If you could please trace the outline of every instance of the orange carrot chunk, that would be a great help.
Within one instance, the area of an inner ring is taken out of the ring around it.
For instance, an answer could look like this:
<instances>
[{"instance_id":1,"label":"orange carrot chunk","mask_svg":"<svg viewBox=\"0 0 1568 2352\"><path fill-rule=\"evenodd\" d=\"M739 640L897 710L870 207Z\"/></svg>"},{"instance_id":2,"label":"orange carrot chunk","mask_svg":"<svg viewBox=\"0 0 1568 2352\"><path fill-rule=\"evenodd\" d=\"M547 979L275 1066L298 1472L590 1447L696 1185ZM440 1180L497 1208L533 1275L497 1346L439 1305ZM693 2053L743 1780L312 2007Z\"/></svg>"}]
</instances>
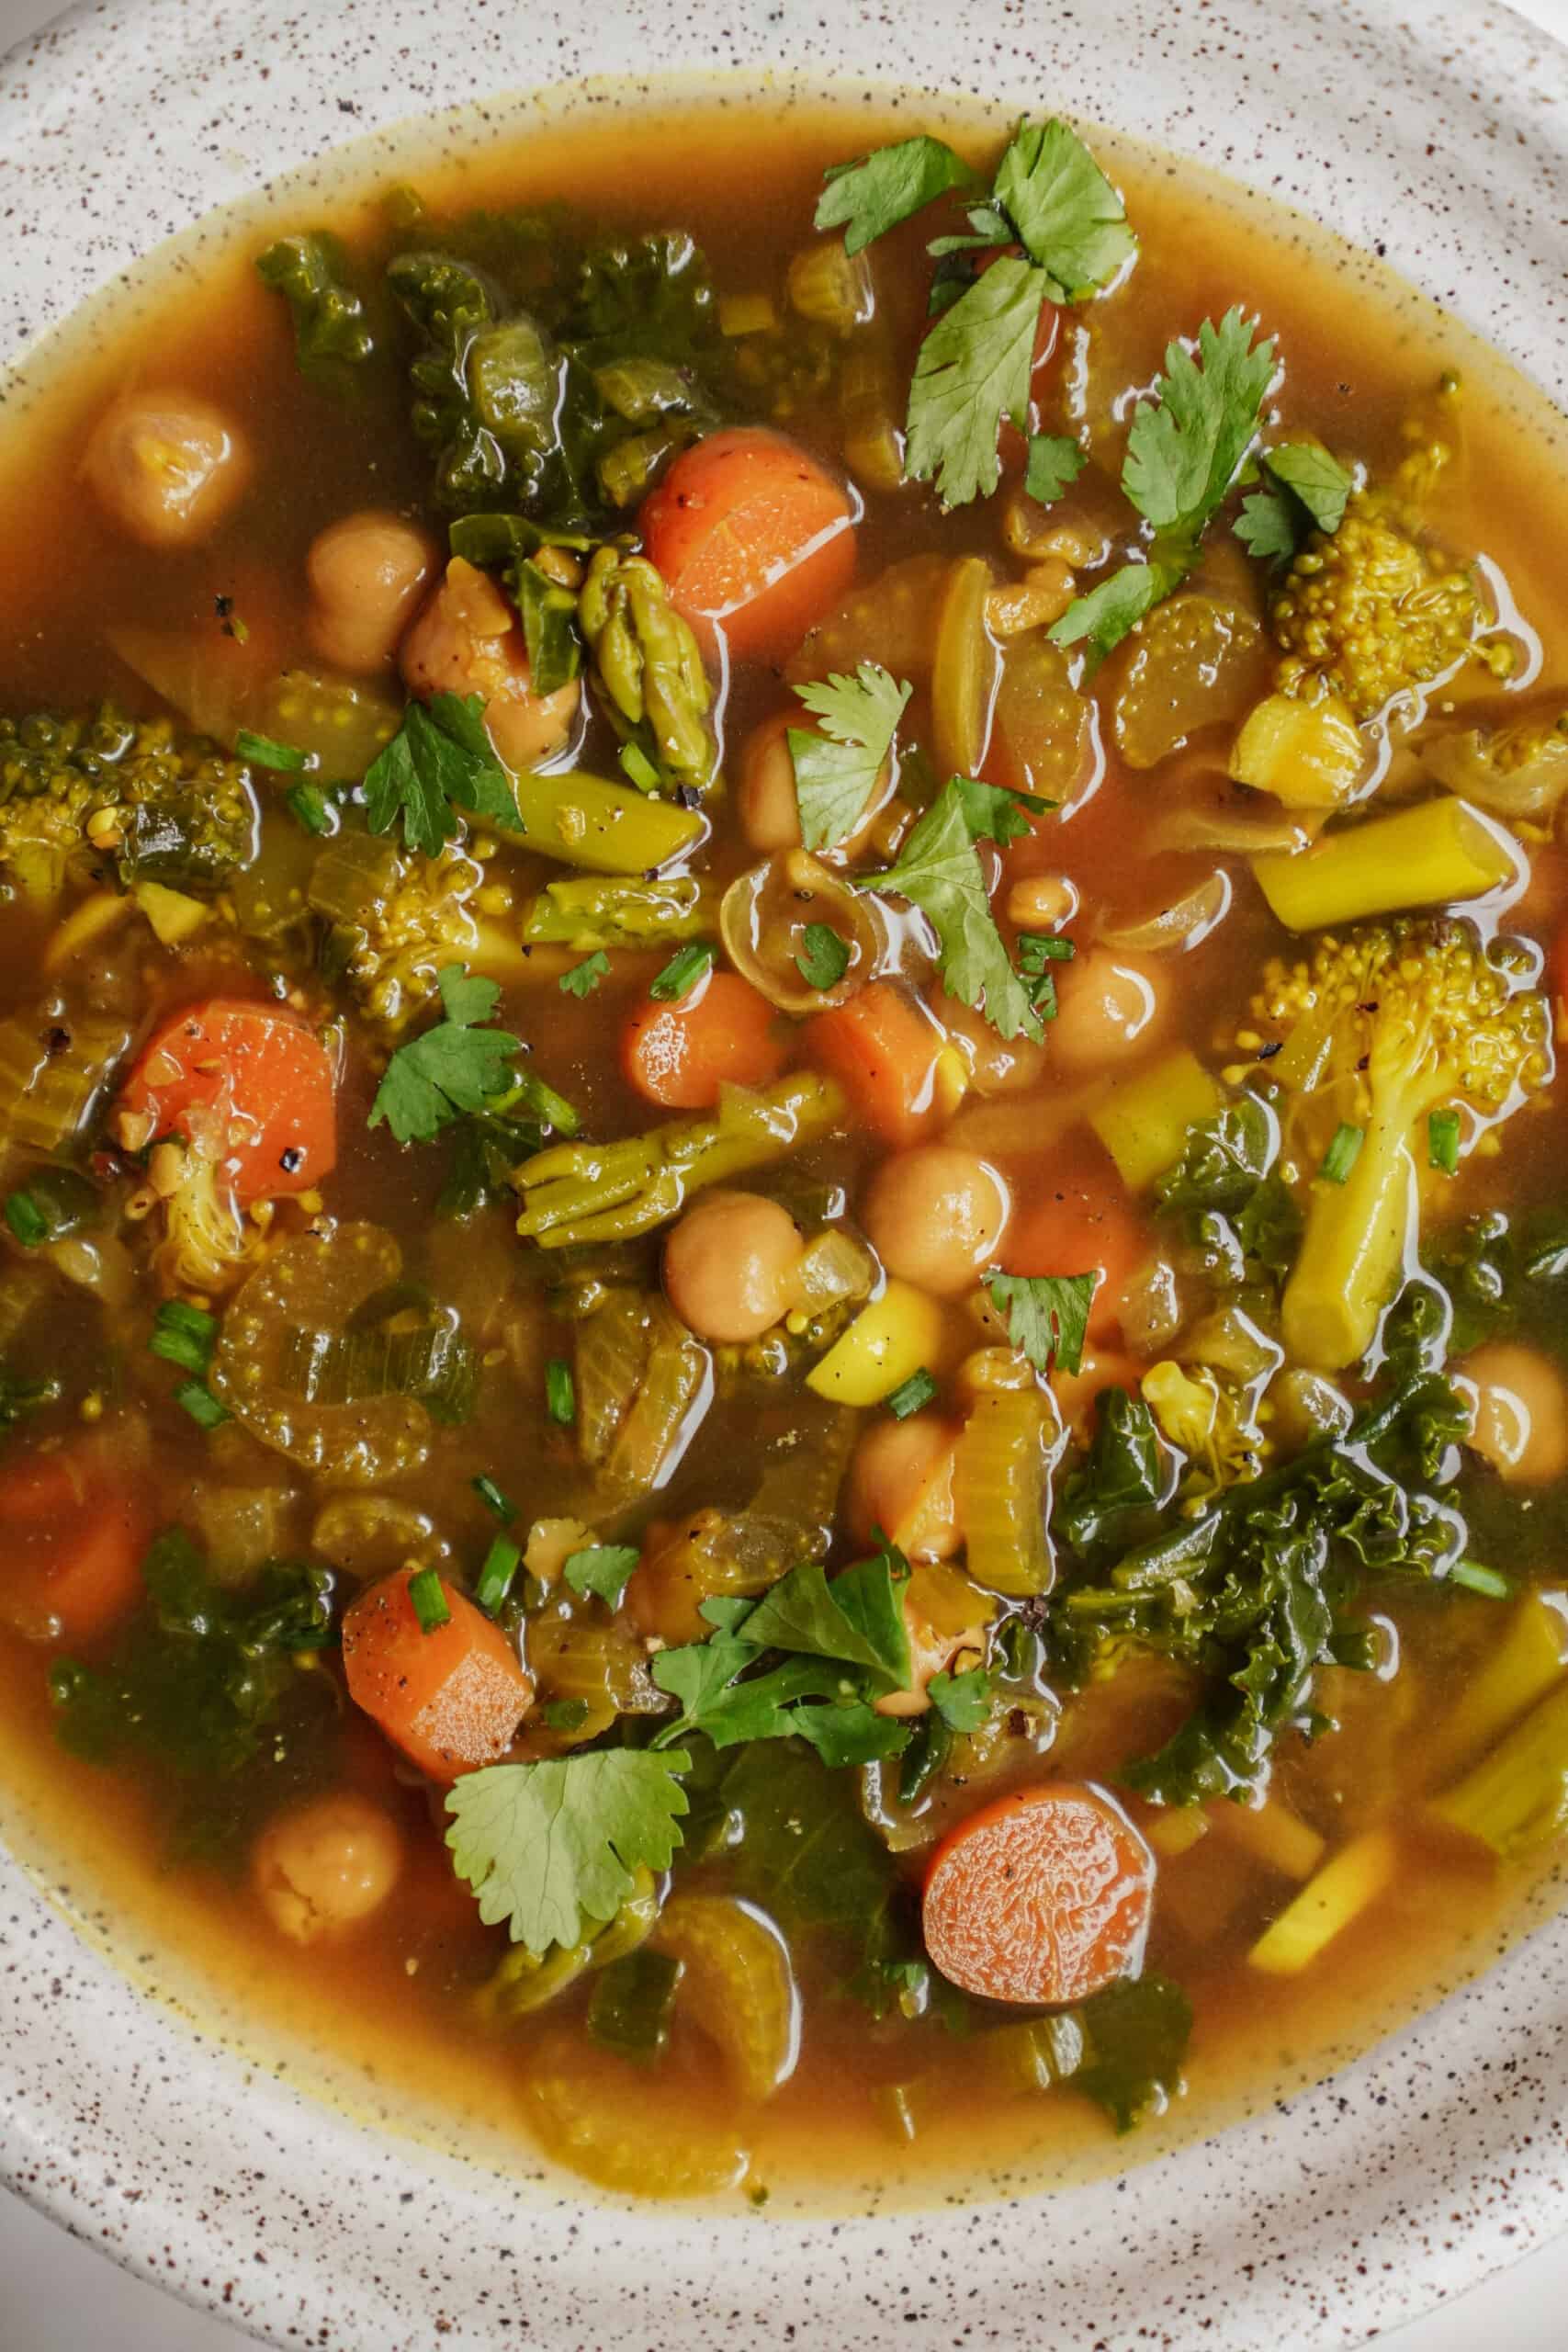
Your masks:
<instances>
[{"instance_id":1,"label":"orange carrot chunk","mask_svg":"<svg viewBox=\"0 0 1568 2352\"><path fill-rule=\"evenodd\" d=\"M1093 1272L1099 1276L1088 1322L1088 1337L1101 1346L1120 1336L1122 1312L1130 1281L1150 1250L1147 1238L1138 1219L1118 1196L1119 1183L1108 1164L1103 1183L1045 1174L1043 1183L1014 1186L1016 1212L998 1253L1004 1271L1019 1276L1064 1276Z\"/></svg>"},{"instance_id":2,"label":"orange carrot chunk","mask_svg":"<svg viewBox=\"0 0 1568 2352\"><path fill-rule=\"evenodd\" d=\"M412 1760L434 1780L450 1781L466 1771L496 1762L506 1754L533 1697L533 1684L504 1634L452 1584L437 1579L448 1619L425 1632L408 1589L417 1571L406 1567L368 1587L348 1611L343 1625L343 1654L349 1695Z\"/></svg>"},{"instance_id":3,"label":"orange carrot chunk","mask_svg":"<svg viewBox=\"0 0 1568 2352\"><path fill-rule=\"evenodd\" d=\"M929 1956L944 1976L965 1991L995 2000L1051 2005L1079 2000L1139 1970L1149 1922L1155 1862L1142 1838L1111 1798L1089 1785L1061 1781L1045 1783L1002 1799L966 1818L938 1846L928 1871L923 1897L923 1932Z\"/></svg>"},{"instance_id":4,"label":"orange carrot chunk","mask_svg":"<svg viewBox=\"0 0 1568 2352\"><path fill-rule=\"evenodd\" d=\"M640 527L647 553L670 588L672 602L711 657L721 635L734 659L781 662L845 592L855 566L854 517L845 490L808 455L781 435L763 428L741 426L713 434L680 456L640 510Z\"/></svg>"},{"instance_id":5,"label":"orange carrot chunk","mask_svg":"<svg viewBox=\"0 0 1568 2352\"><path fill-rule=\"evenodd\" d=\"M335 1165L336 1137L333 1064L323 1046L301 1020L260 1002L216 998L188 1005L156 1031L131 1070L119 1106L133 1126L151 1122L138 1142L177 1134L219 1162L241 1202L310 1190Z\"/></svg>"},{"instance_id":6,"label":"orange carrot chunk","mask_svg":"<svg viewBox=\"0 0 1568 2352\"><path fill-rule=\"evenodd\" d=\"M103 1633L130 1611L143 1595L141 1566L152 1532L145 1503L112 1478L95 1449L79 1445L17 1462L0 1485L0 1616L29 1638L85 1641Z\"/></svg>"},{"instance_id":7,"label":"orange carrot chunk","mask_svg":"<svg viewBox=\"0 0 1568 2352\"><path fill-rule=\"evenodd\" d=\"M651 1102L671 1108L700 1110L716 1106L723 1084L762 1087L780 1075L788 1055L788 1043L775 1033L776 1012L766 998L739 975L713 970L684 997L671 1003L647 1000L631 1014L621 1038L621 1064L628 1083Z\"/></svg>"},{"instance_id":8,"label":"orange carrot chunk","mask_svg":"<svg viewBox=\"0 0 1568 2352\"><path fill-rule=\"evenodd\" d=\"M936 1068L946 1041L943 1033L918 1001L896 982L874 981L843 1004L814 1016L803 1028L802 1044L809 1061L840 1082L856 1113L872 1132L892 1145L904 1146L917 1139L937 1116Z\"/></svg>"}]
</instances>

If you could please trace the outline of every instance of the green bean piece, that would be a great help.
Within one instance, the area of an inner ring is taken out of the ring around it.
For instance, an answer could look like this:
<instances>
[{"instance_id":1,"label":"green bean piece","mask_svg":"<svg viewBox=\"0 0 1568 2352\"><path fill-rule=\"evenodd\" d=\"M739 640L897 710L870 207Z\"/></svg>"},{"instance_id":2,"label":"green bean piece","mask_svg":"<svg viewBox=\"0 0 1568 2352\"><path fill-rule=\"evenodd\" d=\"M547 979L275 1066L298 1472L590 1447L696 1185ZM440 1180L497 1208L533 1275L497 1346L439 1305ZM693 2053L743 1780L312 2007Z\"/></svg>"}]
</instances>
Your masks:
<instances>
[{"instance_id":1,"label":"green bean piece","mask_svg":"<svg viewBox=\"0 0 1568 2352\"><path fill-rule=\"evenodd\" d=\"M547 885L528 908L523 922L523 938L529 944L560 944L581 954L615 948L657 945L695 938L714 930L717 917L717 897L712 886L690 875L632 880L615 876L557 880Z\"/></svg>"},{"instance_id":2,"label":"green bean piece","mask_svg":"<svg viewBox=\"0 0 1568 2352\"><path fill-rule=\"evenodd\" d=\"M624 1239L652 1230L678 1215L690 1193L781 1159L828 1135L843 1115L843 1097L832 1080L800 1071L760 1091L726 1088L716 1113L698 1119L669 1122L648 1134L603 1144L582 1142L553 1147L521 1165L512 1179L524 1203L517 1231L547 1249Z\"/></svg>"},{"instance_id":3,"label":"green bean piece","mask_svg":"<svg viewBox=\"0 0 1568 2352\"><path fill-rule=\"evenodd\" d=\"M699 786L708 781L714 765L714 747L706 718L713 696L696 641L687 623L673 610L662 577L647 559L604 545L592 556L579 598L579 626L591 649L599 683L614 712L630 728L649 726L664 768L672 779Z\"/></svg>"},{"instance_id":4,"label":"green bean piece","mask_svg":"<svg viewBox=\"0 0 1568 2352\"><path fill-rule=\"evenodd\" d=\"M581 772L545 775L525 771L513 778L518 812L528 847L540 854L595 873L626 876L653 873L689 854L705 834L706 822L700 814L637 791L632 786Z\"/></svg>"}]
</instances>

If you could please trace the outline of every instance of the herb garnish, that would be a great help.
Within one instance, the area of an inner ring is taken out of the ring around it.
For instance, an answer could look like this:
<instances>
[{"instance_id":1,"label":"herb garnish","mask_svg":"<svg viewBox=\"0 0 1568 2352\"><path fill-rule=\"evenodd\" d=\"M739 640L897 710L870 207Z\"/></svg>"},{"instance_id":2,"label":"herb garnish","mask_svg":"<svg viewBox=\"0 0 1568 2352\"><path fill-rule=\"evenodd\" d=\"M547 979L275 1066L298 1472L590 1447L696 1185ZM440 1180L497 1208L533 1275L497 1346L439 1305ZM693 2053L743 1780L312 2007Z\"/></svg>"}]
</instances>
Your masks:
<instances>
[{"instance_id":1,"label":"herb garnish","mask_svg":"<svg viewBox=\"0 0 1568 2352\"><path fill-rule=\"evenodd\" d=\"M373 1101L368 1125L373 1127L385 1120L399 1143L431 1140L445 1126L467 1114L480 1113L506 1095L512 1084L511 1057L520 1050L522 1040L507 1032L482 1026L491 1016L501 991L494 981L470 977L459 963L441 970L437 980L445 1013L442 1021L394 1052Z\"/></svg>"}]
</instances>

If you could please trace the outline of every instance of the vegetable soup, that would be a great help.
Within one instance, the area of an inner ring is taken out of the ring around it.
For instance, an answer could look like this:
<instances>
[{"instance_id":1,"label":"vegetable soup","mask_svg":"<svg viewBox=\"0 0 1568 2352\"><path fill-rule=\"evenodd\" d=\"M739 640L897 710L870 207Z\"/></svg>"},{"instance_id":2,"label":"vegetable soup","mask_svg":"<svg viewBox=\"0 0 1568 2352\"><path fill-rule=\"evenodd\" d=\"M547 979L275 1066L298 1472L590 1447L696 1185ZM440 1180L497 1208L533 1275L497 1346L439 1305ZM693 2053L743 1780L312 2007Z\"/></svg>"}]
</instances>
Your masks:
<instances>
[{"instance_id":1,"label":"vegetable soup","mask_svg":"<svg viewBox=\"0 0 1568 2352\"><path fill-rule=\"evenodd\" d=\"M1568 1794L1568 1211L1554 1051L1568 970L1559 807L1568 784L1568 607L1519 420L1530 404L1457 328L1168 166L1041 116L963 138L828 107L546 134L408 179L393 152L334 205L281 214L95 356L64 362L0 448L0 1669L8 1776L112 1839L166 1942L398 2083L433 2080L534 2152L614 2193L747 2199L900 2175L942 2195L1126 2161L1369 2035L1495 1939L1551 1862Z\"/></svg>"}]
</instances>

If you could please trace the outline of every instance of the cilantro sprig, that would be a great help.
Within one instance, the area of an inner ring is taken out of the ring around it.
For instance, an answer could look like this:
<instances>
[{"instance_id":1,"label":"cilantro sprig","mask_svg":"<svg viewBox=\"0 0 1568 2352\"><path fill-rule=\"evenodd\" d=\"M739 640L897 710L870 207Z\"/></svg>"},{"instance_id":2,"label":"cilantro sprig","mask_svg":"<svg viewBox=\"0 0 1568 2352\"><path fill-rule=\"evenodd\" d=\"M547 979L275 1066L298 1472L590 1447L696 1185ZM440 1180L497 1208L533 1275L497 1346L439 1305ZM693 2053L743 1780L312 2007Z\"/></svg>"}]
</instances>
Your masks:
<instances>
[{"instance_id":1,"label":"cilantro sprig","mask_svg":"<svg viewBox=\"0 0 1568 2352\"><path fill-rule=\"evenodd\" d=\"M373 1102L367 1125L388 1124L399 1143L432 1140L444 1127L466 1114L486 1111L509 1091L513 1081L512 1057L521 1050L522 1040L507 1032L484 1026L491 1018L501 991L495 982L469 976L462 964L452 964L437 974L444 1018L393 1053Z\"/></svg>"},{"instance_id":2,"label":"cilantro sprig","mask_svg":"<svg viewBox=\"0 0 1568 2352\"><path fill-rule=\"evenodd\" d=\"M1041 1026L1029 983L1015 970L993 915L975 843L982 837L1005 842L1028 828L1016 796L969 779L953 778L913 828L896 865L865 878L859 886L897 893L924 914L936 933L939 967L948 993L982 1013L1004 1038L1041 1036Z\"/></svg>"},{"instance_id":3,"label":"cilantro sprig","mask_svg":"<svg viewBox=\"0 0 1568 2352\"><path fill-rule=\"evenodd\" d=\"M1108 652L1158 603L1182 582L1196 561L1203 531L1224 500L1262 424L1264 407L1275 375L1276 351L1272 337L1255 342L1255 323L1236 305L1218 323L1204 319L1191 347L1179 340L1167 345L1163 372L1134 414L1122 476L1124 493L1154 534L1145 560L1126 564L1074 602L1048 633L1059 646L1088 645L1098 656Z\"/></svg>"},{"instance_id":4,"label":"cilantro sprig","mask_svg":"<svg viewBox=\"0 0 1568 2352\"><path fill-rule=\"evenodd\" d=\"M434 856L457 830L459 810L466 810L516 831L521 826L513 786L490 741L481 696L437 694L427 706L416 700L408 704L401 727L368 768L364 778L367 816L373 831L389 832L400 818L404 841L410 850Z\"/></svg>"},{"instance_id":5,"label":"cilantro sprig","mask_svg":"<svg viewBox=\"0 0 1568 2352\"><path fill-rule=\"evenodd\" d=\"M1296 442L1280 445L1261 454L1264 484L1245 499L1235 525L1236 535L1256 559L1287 560L1294 555L1310 527L1332 536L1338 528L1354 485L1353 476L1318 443Z\"/></svg>"},{"instance_id":6,"label":"cilantro sprig","mask_svg":"<svg viewBox=\"0 0 1568 2352\"><path fill-rule=\"evenodd\" d=\"M1093 1300L1100 1277L1096 1271L1067 1276L1015 1276L993 1270L986 1278L991 1301L1005 1323L1011 1341L1042 1374L1055 1367L1075 1374L1080 1368Z\"/></svg>"},{"instance_id":7,"label":"cilantro sprig","mask_svg":"<svg viewBox=\"0 0 1568 2352\"><path fill-rule=\"evenodd\" d=\"M852 675L832 673L825 680L798 684L794 691L819 723L819 730L789 729L786 739L794 770L804 845L812 852L833 847L852 833L864 810L913 690L908 683L896 680L881 664L862 662Z\"/></svg>"}]
</instances>

